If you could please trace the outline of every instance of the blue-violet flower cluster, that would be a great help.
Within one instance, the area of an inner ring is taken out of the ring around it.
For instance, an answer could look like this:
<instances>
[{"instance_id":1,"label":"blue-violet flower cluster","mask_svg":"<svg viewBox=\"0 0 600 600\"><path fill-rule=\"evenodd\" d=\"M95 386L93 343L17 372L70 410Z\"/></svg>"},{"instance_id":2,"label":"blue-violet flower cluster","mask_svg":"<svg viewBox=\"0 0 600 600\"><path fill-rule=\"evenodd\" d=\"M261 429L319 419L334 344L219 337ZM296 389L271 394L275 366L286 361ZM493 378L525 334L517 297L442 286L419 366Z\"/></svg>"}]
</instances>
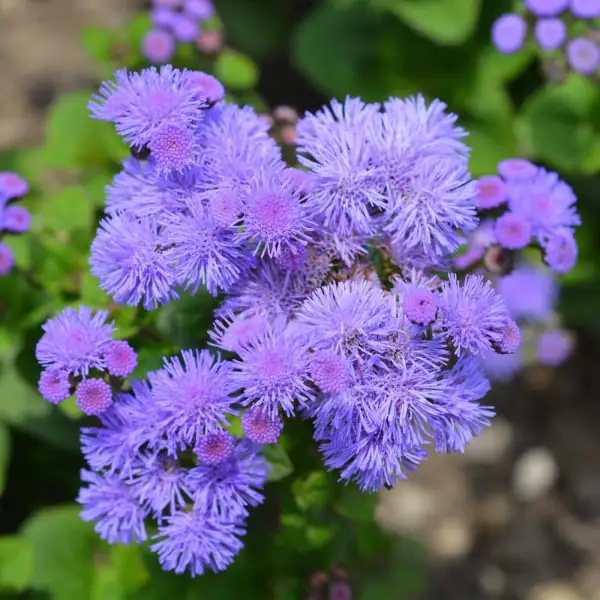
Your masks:
<instances>
[{"instance_id":1,"label":"blue-violet flower cluster","mask_svg":"<svg viewBox=\"0 0 600 600\"><path fill-rule=\"evenodd\" d=\"M22 177L14 172L0 172L0 276L6 275L12 270L15 260L13 251L10 246L2 242L3 237L8 234L23 234L29 230L31 223L31 217L26 208L15 204L15 201L23 197L29 190L28 184Z\"/></svg>"},{"instance_id":2,"label":"blue-violet flower cluster","mask_svg":"<svg viewBox=\"0 0 600 600\"><path fill-rule=\"evenodd\" d=\"M451 271L455 252L480 229L481 184L470 178L465 132L439 99L429 103L421 96L372 104L352 97L303 116L296 125L297 165L287 165L267 123L253 109L224 103L222 86L207 74L165 67L134 73L119 71L89 104L93 117L114 123L117 131L134 149L148 149L148 159L129 157L107 190L106 215L93 242L90 261L93 274L116 303L153 309L201 288L223 297L210 332L212 349L186 349L116 398L99 416L100 425L83 430L82 447L88 463L80 496L84 519L95 522L98 533L109 542L143 542L148 535L145 522L152 518L159 529L151 546L165 569L194 574L225 569L241 549L249 509L262 501L268 468L260 447L278 442L286 420L295 416L312 421L316 441L327 467L368 493L392 486L425 461L430 446L440 453L459 452L490 423L494 410L479 403L491 387L482 367L482 356L517 353L521 334L507 303L482 274L472 272L461 278ZM536 168L525 177L518 166L503 173L502 184L511 190L499 205L511 207L494 221L506 247L520 248L537 240L555 271L568 269L573 228L578 222L571 197L554 176ZM104 317L82 311L45 326L53 344L40 342L39 361L86 382L89 371L103 369L112 332ZM529 233L518 237L518 227L497 225L506 214L517 217ZM230 423L241 419L241 437L231 436Z\"/></svg>"}]
</instances>

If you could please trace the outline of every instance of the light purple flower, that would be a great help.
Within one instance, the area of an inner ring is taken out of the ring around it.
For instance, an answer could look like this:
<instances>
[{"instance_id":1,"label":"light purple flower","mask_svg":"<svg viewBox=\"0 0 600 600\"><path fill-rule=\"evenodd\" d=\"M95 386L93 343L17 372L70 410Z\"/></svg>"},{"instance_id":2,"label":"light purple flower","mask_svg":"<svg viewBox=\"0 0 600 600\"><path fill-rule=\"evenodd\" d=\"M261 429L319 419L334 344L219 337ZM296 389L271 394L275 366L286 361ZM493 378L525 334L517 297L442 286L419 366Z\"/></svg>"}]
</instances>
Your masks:
<instances>
[{"instance_id":1,"label":"light purple flower","mask_svg":"<svg viewBox=\"0 0 600 600\"><path fill-rule=\"evenodd\" d=\"M517 52L523 47L527 31L527 24L524 18L517 14L510 13L503 15L494 22L492 29L492 40L496 48L501 52L507 54L511 54Z\"/></svg>"}]
</instances>

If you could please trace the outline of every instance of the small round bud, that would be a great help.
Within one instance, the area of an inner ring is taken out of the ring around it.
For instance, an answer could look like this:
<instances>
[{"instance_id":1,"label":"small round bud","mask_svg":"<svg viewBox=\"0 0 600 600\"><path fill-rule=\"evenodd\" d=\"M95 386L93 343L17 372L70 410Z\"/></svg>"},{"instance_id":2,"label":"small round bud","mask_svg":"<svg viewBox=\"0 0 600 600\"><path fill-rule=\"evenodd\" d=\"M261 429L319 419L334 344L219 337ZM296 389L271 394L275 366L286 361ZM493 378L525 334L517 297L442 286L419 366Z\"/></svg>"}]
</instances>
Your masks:
<instances>
[{"instance_id":1,"label":"small round bud","mask_svg":"<svg viewBox=\"0 0 600 600\"><path fill-rule=\"evenodd\" d=\"M101 414L111 406L113 402L112 391L110 387L104 380L96 378L82 380L78 386L76 392L76 404L86 415L96 416Z\"/></svg>"}]
</instances>

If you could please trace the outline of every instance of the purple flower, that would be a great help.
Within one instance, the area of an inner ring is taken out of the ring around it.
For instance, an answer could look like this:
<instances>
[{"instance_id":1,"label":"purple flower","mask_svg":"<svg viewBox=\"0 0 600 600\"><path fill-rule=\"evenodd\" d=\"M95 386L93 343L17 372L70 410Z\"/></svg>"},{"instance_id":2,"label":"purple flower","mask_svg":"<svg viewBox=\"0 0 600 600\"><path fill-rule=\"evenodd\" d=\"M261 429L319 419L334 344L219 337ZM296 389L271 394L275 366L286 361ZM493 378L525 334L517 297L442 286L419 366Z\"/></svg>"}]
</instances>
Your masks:
<instances>
[{"instance_id":1,"label":"purple flower","mask_svg":"<svg viewBox=\"0 0 600 600\"><path fill-rule=\"evenodd\" d=\"M577 199L569 185L559 179L558 174L539 168L535 176L524 183L509 184L509 206L512 213L521 217L530 223L533 235L540 236L550 235L559 230L576 226L580 224L580 219L575 207Z\"/></svg>"},{"instance_id":2,"label":"purple flower","mask_svg":"<svg viewBox=\"0 0 600 600\"><path fill-rule=\"evenodd\" d=\"M544 244L544 260L554 273L565 274L572 270L576 263L578 254L577 244L571 231L567 230L563 230L549 237Z\"/></svg>"},{"instance_id":3,"label":"purple flower","mask_svg":"<svg viewBox=\"0 0 600 600\"><path fill-rule=\"evenodd\" d=\"M390 203L388 209L389 220L384 229L391 237L393 242L400 244L407 250L417 250L432 258L432 262L457 250L462 242L458 229L467 232L474 230L479 222L476 213L476 185L471 179L464 157L433 156L422 159L415 170L405 177L401 185L402 190Z\"/></svg>"},{"instance_id":4,"label":"purple flower","mask_svg":"<svg viewBox=\"0 0 600 600\"><path fill-rule=\"evenodd\" d=\"M175 123L184 127L194 128L203 118L203 109L207 105L199 96L189 77L189 71L181 71L168 64L157 70L154 66L137 73L122 69L115 72L115 81L105 81L90 103L89 108L93 118L114 122L118 133L128 142L137 147L142 147L149 143L158 129L166 123Z\"/></svg>"},{"instance_id":5,"label":"purple flower","mask_svg":"<svg viewBox=\"0 0 600 600\"><path fill-rule=\"evenodd\" d=\"M151 19L155 26L162 29L155 29L150 31L153 32L161 31L163 29L171 29L174 17L177 13L169 6L157 6L151 11L150 15ZM145 53L147 57L151 60L151 57ZM157 62L163 62L162 60Z\"/></svg>"},{"instance_id":6,"label":"purple flower","mask_svg":"<svg viewBox=\"0 0 600 600\"><path fill-rule=\"evenodd\" d=\"M121 377L128 377L135 369L137 365L137 355L135 351L126 341L113 341L106 348L104 356L106 367L110 375Z\"/></svg>"},{"instance_id":7,"label":"purple flower","mask_svg":"<svg viewBox=\"0 0 600 600\"><path fill-rule=\"evenodd\" d=\"M214 8L210 0L184 0L183 7L184 12L194 19L201 21L205 21L211 18L214 13Z\"/></svg>"},{"instance_id":8,"label":"purple flower","mask_svg":"<svg viewBox=\"0 0 600 600\"><path fill-rule=\"evenodd\" d=\"M544 17L555 16L568 8L570 0L524 0L526 8L535 15Z\"/></svg>"},{"instance_id":9,"label":"purple flower","mask_svg":"<svg viewBox=\"0 0 600 600\"><path fill-rule=\"evenodd\" d=\"M538 168L527 160L521 159L507 159L498 163L498 172L507 182L518 181L525 181L533 178L538 173Z\"/></svg>"},{"instance_id":10,"label":"purple flower","mask_svg":"<svg viewBox=\"0 0 600 600\"><path fill-rule=\"evenodd\" d=\"M483 369L492 380L500 382L507 382L513 379L518 372L523 368L523 356L519 352L512 354L500 354L490 351L480 355L480 362Z\"/></svg>"},{"instance_id":11,"label":"purple flower","mask_svg":"<svg viewBox=\"0 0 600 600\"><path fill-rule=\"evenodd\" d=\"M215 223L221 227L226 228L233 227L239 221L244 209L244 203L240 194L239 190L225 187L219 187L212 193L208 210Z\"/></svg>"},{"instance_id":12,"label":"purple flower","mask_svg":"<svg viewBox=\"0 0 600 600\"><path fill-rule=\"evenodd\" d=\"M147 537L144 521L149 511L141 506L135 498L129 486L116 475L112 474L101 475L87 470L81 470L81 480L89 486L81 488L77 500L83 507L81 518L85 521L95 521L95 530L101 538L111 544L116 543L128 544L145 542Z\"/></svg>"},{"instance_id":13,"label":"purple flower","mask_svg":"<svg viewBox=\"0 0 600 600\"><path fill-rule=\"evenodd\" d=\"M174 170L181 171L192 164L194 159L195 139L194 133L190 128L176 124L170 123L164 123L152 134L147 146L151 152L151 157L161 172L166 172Z\"/></svg>"},{"instance_id":14,"label":"purple flower","mask_svg":"<svg viewBox=\"0 0 600 600\"><path fill-rule=\"evenodd\" d=\"M524 18L518 14L510 13L503 15L494 22L491 35L494 46L501 52L507 54L511 54L520 50L523 46L527 32L527 24Z\"/></svg>"},{"instance_id":15,"label":"purple flower","mask_svg":"<svg viewBox=\"0 0 600 600\"><path fill-rule=\"evenodd\" d=\"M29 185L22 177L15 173L3 171L5 172L0 171L0 204L4 201L24 196L29 190Z\"/></svg>"},{"instance_id":16,"label":"purple flower","mask_svg":"<svg viewBox=\"0 0 600 600\"><path fill-rule=\"evenodd\" d=\"M515 250L525 248L529 243L531 239L532 228L528 220L518 214L506 213L496 221L495 232L498 243L505 248Z\"/></svg>"},{"instance_id":17,"label":"purple flower","mask_svg":"<svg viewBox=\"0 0 600 600\"><path fill-rule=\"evenodd\" d=\"M403 302L403 307L406 317L413 323L421 325L427 325L436 319L437 307L437 303L436 296L430 290L423 288L417 288L406 293Z\"/></svg>"},{"instance_id":18,"label":"purple flower","mask_svg":"<svg viewBox=\"0 0 600 600\"><path fill-rule=\"evenodd\" d=\"M142 41L142 52L150 62L159 64L168 62L174 54L175 50L175 41L172 34L162 29L153 29L146 34ZM172 16L171 11L161 10L158 15L154 14L154 21L157 26L164 26L167 22L170 24Z\"/></svg>"},{"instance_id":19,"label":"purple flower","mask_svg":"<svg viewBox=\"0 0 600 600\"><path fill-rule=\"evenodd\" d=\"M541 322L548 320L551 316L558 297L558 288L556 280L548 271L528 266L519 266L512 273L498 279L498 291L502 296L512 317L516 319L529 319Z\"/></svg>"},{"instance_id":20,"label":"purple flower","mask_svg":"<svg viewBox=\"0 0 600 600\"><path fill-rule=\"evenodd\" d=\"M167 258L165 251L169 242L159 230L156 224L150 219L139 219L124 213L114 215L102 220L91 248L90 264L92 272L100 281L100 287L113 297L116 302L135 306L141 303L148 310L179 296L173 289L175 282L175 273Z\"/></svg>"},{"instance_id":21,"label":"purple flower","mask_svg":"<svg viewBox=\"0 0 600 600\"><path fill-rule=\"evenodd\" d=\"M200 33L200 29L196 20L182 13L178 13L173 18L171 22L171 29L176 39L181 42L194 42Z\"/></svg>"},{"instance_id":22,"label":"purple flower","mask_svg":"<svg viewBox=\"0 0 600 600\"><path fill-rule=\"evenodd\" d=\"M224 461L232 454L234 447L234 439L228 432L222 431L215 431L207 434L201 437L197 440L197 445L194 450L201 462L208 465L215 465Z\"/></svg>"},{"instance_id":23,"label":"purple flower","mask_svg":"<svg viewBox=\"0 0 600 600\"><path fill-rule=\"evenodd\" d=\"M194 511L177 512L166 518L166 523L160 526L157 535L153 538L158 540L151 546L151 550L157 553L163 569L181 574L188 570L193 578L204 573L207 569L217 572L225 570L244 546L239 538L246 532L241 523L233 522L215 517L209 517L196 509Z\"/></svg>"},{"instance_id":24,"label":"purple flower","mask_svg":"<svg viewBox=\"0 0 600 600\"><path fill-rule=\"evenodd\" d=\"M600 0L570 0L570 8L572 15L579 19L594 19L600 17Z\"/></svg>"},{"instance_id":25,"label":"purple flower","mask_svg":"<svg viewBox=\"0 0 600 600\"><path fill-rule=\"evenodd\" d=\"M489 281L484 281L480 275L467 275L461 286L455 274L450 274L448 282L443 288L438 300L439 312L439 327L441 332L449 337L456 349L456 353L460 356L465 350L477 354L490 349L492 344L500 342L502 338L501 331L508 315L507 309L500 295L494 291Z\"/></svg>"},{"instance_id":26,"label":"purple flower","mask_svg":"<svg viewBox=\"0 0 600 600\"><path fill-rule=\"evenodd\" d=\"M587 75L593 74L597 69L600 63L600 48L594 40L584 37L578 37L571 40L566 47L566 55L569 66L575 71Z\"/></svg>"},{"instance_id":27,"label":"purple flower","mask_svg":"<svg viewBox=\"0 0 600 600\"><path fill-rule=\"evenodd\" d=\"M71 308L66 308L56 317L46 322L43 326L44 333L36 347L36 358L41 365L47 368L56 368L66 371L71 374L86 376L90 369L96 369L103 370L105 366L104 353L106 349L111 342L114 329L112 324L107 324L108 312L104 311L93 312L89 307L80 306L78 310Z\"/></svg>"},{"instance_id":28,"label":"purple flower","mask_svg":"<svg viewBox=\"0 0 600 600\"><path fill-rule=\"evenodd\" d=\"M14 258L14 254L11 248L5 244L0 242L0 276L5 275L11 271L14 265L15 260Z\"/></svg>"},{"instance_id":29,"label":"purple flower","mask_svg":"<svg viewBox=\"0 0 600 600\"><path fill-rule=\"evenodd\" d=\"M310 375L312 380L319 389L328 394L336 394L341 393L347 390L351 383L351 364L345 357L330 350L322 350L312 354L310 362Z\"/></svg>"},{"instance_id":30,"label":"purple flower","mask_svg":"<svg viewBox=\"0 0 600 600\"><path fill-rule=\"evenodd\" d=\"M194 495L194 508L210 518L221 518L227 520L237 520L248 515L247 507L256 506L264 500L262 491L267 479L268 467L266 461L258 452L258 447L246 440L236 441L233 451L227 459L215 464L200 463L188 471L187 485Z\"/></svg>"},{"instance_id":31,"label":"purple flower","mask_svg":"<svg viewBox=\"0 0 600 600\"><path fill-rule=\"evenodd\" d=\"M193 446L202 435L228 425L225 417L236 413L232 407L234 401L229 394L234 391L231 363L219 359L206 350L198 351L184 350L180 357L173 357L164 361L164 367L153 375L151 382L153 401L160 416L156 426L167 433L171 450Z\"/></svg>"},{"instance_id":32,"label":"purple flower","mask_svg":"<svg viewBox=\"0 0 600 600\"><path fill-rule=\"evenodd\" d=\"M268 444L275 444L278 440L284 425L278 415L273 416L269 414L261 408L254 406L246 410L242 418L242 428L247 438L252 442L263 445Z\"/></svg>"},{"instance_id":33,"label":"purple flower","mask_svg":"<svg viewBox=\"0 0 600 600\"><path fill-rule=\"evenodd\" d=\"M30 229L31 223L31 215L25 208L18 206L9 206L2 211L0 206L0 230L3 229L13 233L25 233Z\"/></svg>"},{"instance_id":34,"label":"purple flower","mask_svg":"<svg viewBox=\"0 0 600 600\"><path fill-rule=\"evenodd\" d=\"M39 381L38 388L40 393L44 399L53 404L57 404L71 396L70 391L71 385L69 381L69 372L60 369L53 368L42 371Z\"/></svg>"},{"instance_id":35,"label":"purple flower","mask_svg":"<svg viewBox=\"0 0 600 600\"><path fill-rule=\"evenodd\" d=\"M308 217L304 205L300 203L300 194L291 184L289 178L278 176L273 177L270 173L256 179L250 186L245 198L243 218L241 222L243 228L238 237L243 240L253 240L257 245L256 252L260 252L261 256L278 257L281 253L283 248L288 248L298 243L307 243L310 239L308 234L313 227Z\"/></svg>"},{"instance_id":36,"label":"purple flower","mask_svg":"<svg viewBox=\"0 0 600 600\"><path fill-rule=\"evenodd\" d=\"M200 71L193 71L189 73L188 78L193 86L195 86L198 96L205 98L209 105L213 105L225 98L225 89L221 82L211 75Z\"/></svg>"},{"instance_id":37,"label":"purple flower","mask_svg":"<svg viewBox=\"0 0 600 600\"><path fill-rule=\"evenodd\" d=\"M500 331L501 337L500 341L497 343L496 348L500 353L507 354L514 354L520 346L521 338L520 330L516 322L508 318L505 324Z\"/></svg>"},{"instance_id":38,"label":"purple flower","mask_svg":"<svg viewBox=\"0 0 600 600\"><path fill-rule=\"evenodd\" d=\"M540 48L546 51L551 51L560 47L564 42L567 36L567 28L565 22L558 18L548 18L537 21L534 32L535 38Z\"/></svg>"},{"instance_id":39,"label":"purple flower","mask_svg":"<svg viewBox=\"0 0 600 600\"><path fill-rule=\"evenodd\" d=\"M117 470L130 471L131 465L140 457L140 449L146 445L158 450L165 447L164 439L165 434L154 408L150 388L146 382L132 381L132 394L120 393L115 402L99 416L103 427L87 427L82 429L81 444L83 453L90 467L95 470L107 468L112 471Z\"/></svg>"},{"instance_id":40,"label":"purple flower","mask_svg":"<svg viewBox=\"0 0 600 600\"><path fill-rule=\"evenodd\" d=\"M96 416L102 413L110 407L113 401L113 397L111 387L104 380L95 378L85 379L78 385L76 392L76 404L85 414L89 415Z\"/></svg>"},{"instance_id":41,"label":"purple flower","mask_svg":"<svg viewBox=\"0 0 600 600\"><path fill-rule=\"evenodd\" d=\"M307 346L302 338L285 332L268 331L237 351L241 359L234 362L235 368L231 377L237 388L242 388L240 400L244 406L258 406L270 415L275 416L281 408L288 415L293 415L296 403L303 406L312 399L312 392L306 383L308 366Z\"/></svg>"},{"instance_id":42,"label":"purple flower","mask_svg":"<svg viewBox=\"0 0 600 600\"><path fill-rule=\"evenodd\" d=\"M386 336L390 333L391 307L383 292L364 280L359 280L331 284L317 290L305 301L297 315L295 326L303 333L311 337L311 344L315 349L332 350L339 354L351 357L368 356L385 348Z\"/></svg>"},{"instance_id":43,"label":"purple flower","mask_svg":"<svg viewBox=\"0 0 600 600\"><path fill-rule=\"evenodd\" d=\"M312 212L322 215L324 225L345 235L353 231L369 235L374 232L375 224L371 216L371 210L382 210L385 206L385 198L382 193L377 166L373 167L368 135L368 128L371 122L378 118L379 105L367 104L356 98L347 98L343 104L334 100L329 107L324 107L315 114L307 113L297 124L297 145L300 163L315 174L314 187L307 197L307 205Z\"/></svg>"},{"instance_id":44,"label":"purple flower","mask_svg":"<svg viewBox=\"0 0 600 600\"><path fill-rule=\"evenodd\" d=\"M243 347L251 343L263 334L267 329L268 323L265 317L258 315L252 316L247 318L234 316L232 312L215 320L212 331L209 334L214 344L218 347L231 352L237 352Z\"/></svg>"},{"instance_id":45,"label":"purple flower","mask_svg":"<svg viewBox=\"0 0 600 600\"><path fill-rule=\"evenodd\" d=\"M199 205L195 205L190 202L187 206L189 214L177 214L167 219L162 235L170 247L163 255L175 265L176 280L195 294L202 284L211 294L216 295L220 289L228 290L249 267L249 261L246 257L246 248L235 237L235 232L231 229L225 229L213 221L206 209Z\"/></svg>"},{"instance_id":46,"label":"purple flower","mask_svg":"<svg viewBox=\"0 0 600 600\"><path fill-rule=\"evenodd\" d=\"M481 210L489 209L497 207L501 205L507 201L506 185L502 179L497 176L491 175L482 177L477 180L477 208Z\"/></svg>"},{"instance_id":47,"label":"purple flower","mask_svg":"<svg viewBox=\"0 0 600 600\"><path fill-rule=\"evenodd\" d=\"M568 359L572 352L574 344L572 336L567 331L556 329L544 331L539 337L537 341L536 348L537 360L543 365L555 367L562 365Z\"/></svg>"},{"instance_id":48,"label":"purple flower","mask_svg":"<svg viewBox=\"0 0 600 600\"><path fill-rule=\"evenodd\" d=\"M128 471L127 483L131 494L140 505L160 518L164 510L168 508L171 513L186 506L188 500L191 496L191 491L187 488L186 471L175 459L158 454L152 454L148 455L140 453L132 462Z\"/></svg>"}]
</instances>

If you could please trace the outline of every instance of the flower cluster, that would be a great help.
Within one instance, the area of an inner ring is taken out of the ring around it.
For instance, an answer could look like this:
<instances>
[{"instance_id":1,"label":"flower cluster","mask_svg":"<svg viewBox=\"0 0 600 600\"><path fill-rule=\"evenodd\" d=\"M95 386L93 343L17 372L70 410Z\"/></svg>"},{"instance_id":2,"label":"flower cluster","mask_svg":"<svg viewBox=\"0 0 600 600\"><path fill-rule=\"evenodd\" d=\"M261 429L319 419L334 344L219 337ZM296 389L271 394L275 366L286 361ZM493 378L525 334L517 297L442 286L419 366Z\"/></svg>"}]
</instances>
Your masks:
<instances>
[{"instance_id":1,"label":"flower cluster","mask_svg":"<svg viewBox=\"0 0 600 600\"><path fill-rule=\"evenodd\" d=\"M142 42L142 51L150 62L160 64L168 62L174 55L177 43L196 43L199 49L206 52L214 52L220 48L220 34L216 32L202 32L201 25L212 18L214 14L214 8L211 0L153 0L153 6L151 12L151 17L153 28L147 33Z\"/></svg>"},{"instance_id":2,"label":"flower cluster","mask_svg":"<svg viewBox=\"0 0 600 600\"><path fill-rule=\"evenodd\" d=\"M600 2L596 0L524 0L525 9L529 12L526 16L515 13L504 14L494 24L492 30L492 40L498 51L509 54L516 52L522 48L531 28L536 45L543 53L547 53L551 56L563 56L571 70L587 75L596 73L600 64L600 47L598 43L598 30L593 21L600 17Z\"/></svg>"},{"instance_id":3,"label":"flower cluster","mask_svg":"<svg viewBox=\"0 0 600 600\"><path fill-rule=\"evenodd\" d=\"M75 392L77 406L87 415L99 415L108 409L112 404L115 389L119 389L123 379L129 376L137 366L137 354L126 341L113 339L115 329L112 323L107 323L108 312L104 311L93 312L89 307L81 306L78 310L67 308L43 326L44 332L36 347L36 358L43 368L38 385L40 393L45 400L57 404L68 398Z\"/></svg>"},{"instance_id":4,"label":"flower cluster","mask_svg":"<svg viewBox=\"0 0 600 600\"><path fill-rule=\"evenodd\" d=\"M160 530L154 547L164 568L196 574L224 569L239 550L248 508L260 502L267 471L259 445L277 443L286 419L295 416L313 421L314 435L327 467L370 493L393 485L425 460L429 445L439 452L460 452L489 423L494 411L479 402L490 388L480 363L484 354L517 352L521 332L501 296L481 274L470 274L461 280L449 271L455 251L478 230L478 185L470 177L465 133L439 99L428 104L421 96L371 105L353 97L307 114L296 123L297 167L286 164L266 122L250 108L225 104L220 84L205 74L164 67L135 73L119 71L89 106L94 117L110 121L134 149L147 148L147 159L129 158L107 190L106 215L92 244L91 270L116 303L155 308L177 298L183 288L193 294L200 288L226 296L216 313L210 336L212 346L231 354L228 361L206 350L186 350L119 397L100 416L102 426L84 431L82 442L88 464L80 497L84 519L96 521L98 532L110 542L144 541L144 519L154 517ZM548 247L558 233L547 220L530 234ZM231 419L240 417L244 438L235 440L228 432ZM564 214L574 215L568 205L553 224L568 229ZM529 215L525 191L519 209Z\"/></svg>"},{"instance_id":5,"label":"flower cluster","mask_svg":"<svg viewBox=\"0 0 600 600\"><path fill-rule=\"evenodd\" d=\"M21 198L28 192L29 188L27 183L23 178L16 174L11 172L0 172L0 276L5 275L12 270L14 263L14 254L10 247L2 242L2 237L6 234L22 234L29 230L31 223L31 217L28 211L23 207L16 205L14 201Z\"/></svg>"},{"instance_id":6,"label":"flower cluster","mask_svg":"<svg viewBox=\"0 0 600 600\"><path fill-rule=\"evenodd\" d=\"M539 248L547 265L557 274L564 274L570 271L576 263L578 251L573 229L581 223L575 205L577 199L569 185L562 181L556 173L550 172L523 159L509 159L498 164L498 174L481 177L478 181L477 205L482 218L480 225L468 238L466 252L455 259L455 266L462 269L473 266L483 259L485 266L493 272L502 271L503 264L508 258L530 246Z\"/></svg>"}]
</instances>

